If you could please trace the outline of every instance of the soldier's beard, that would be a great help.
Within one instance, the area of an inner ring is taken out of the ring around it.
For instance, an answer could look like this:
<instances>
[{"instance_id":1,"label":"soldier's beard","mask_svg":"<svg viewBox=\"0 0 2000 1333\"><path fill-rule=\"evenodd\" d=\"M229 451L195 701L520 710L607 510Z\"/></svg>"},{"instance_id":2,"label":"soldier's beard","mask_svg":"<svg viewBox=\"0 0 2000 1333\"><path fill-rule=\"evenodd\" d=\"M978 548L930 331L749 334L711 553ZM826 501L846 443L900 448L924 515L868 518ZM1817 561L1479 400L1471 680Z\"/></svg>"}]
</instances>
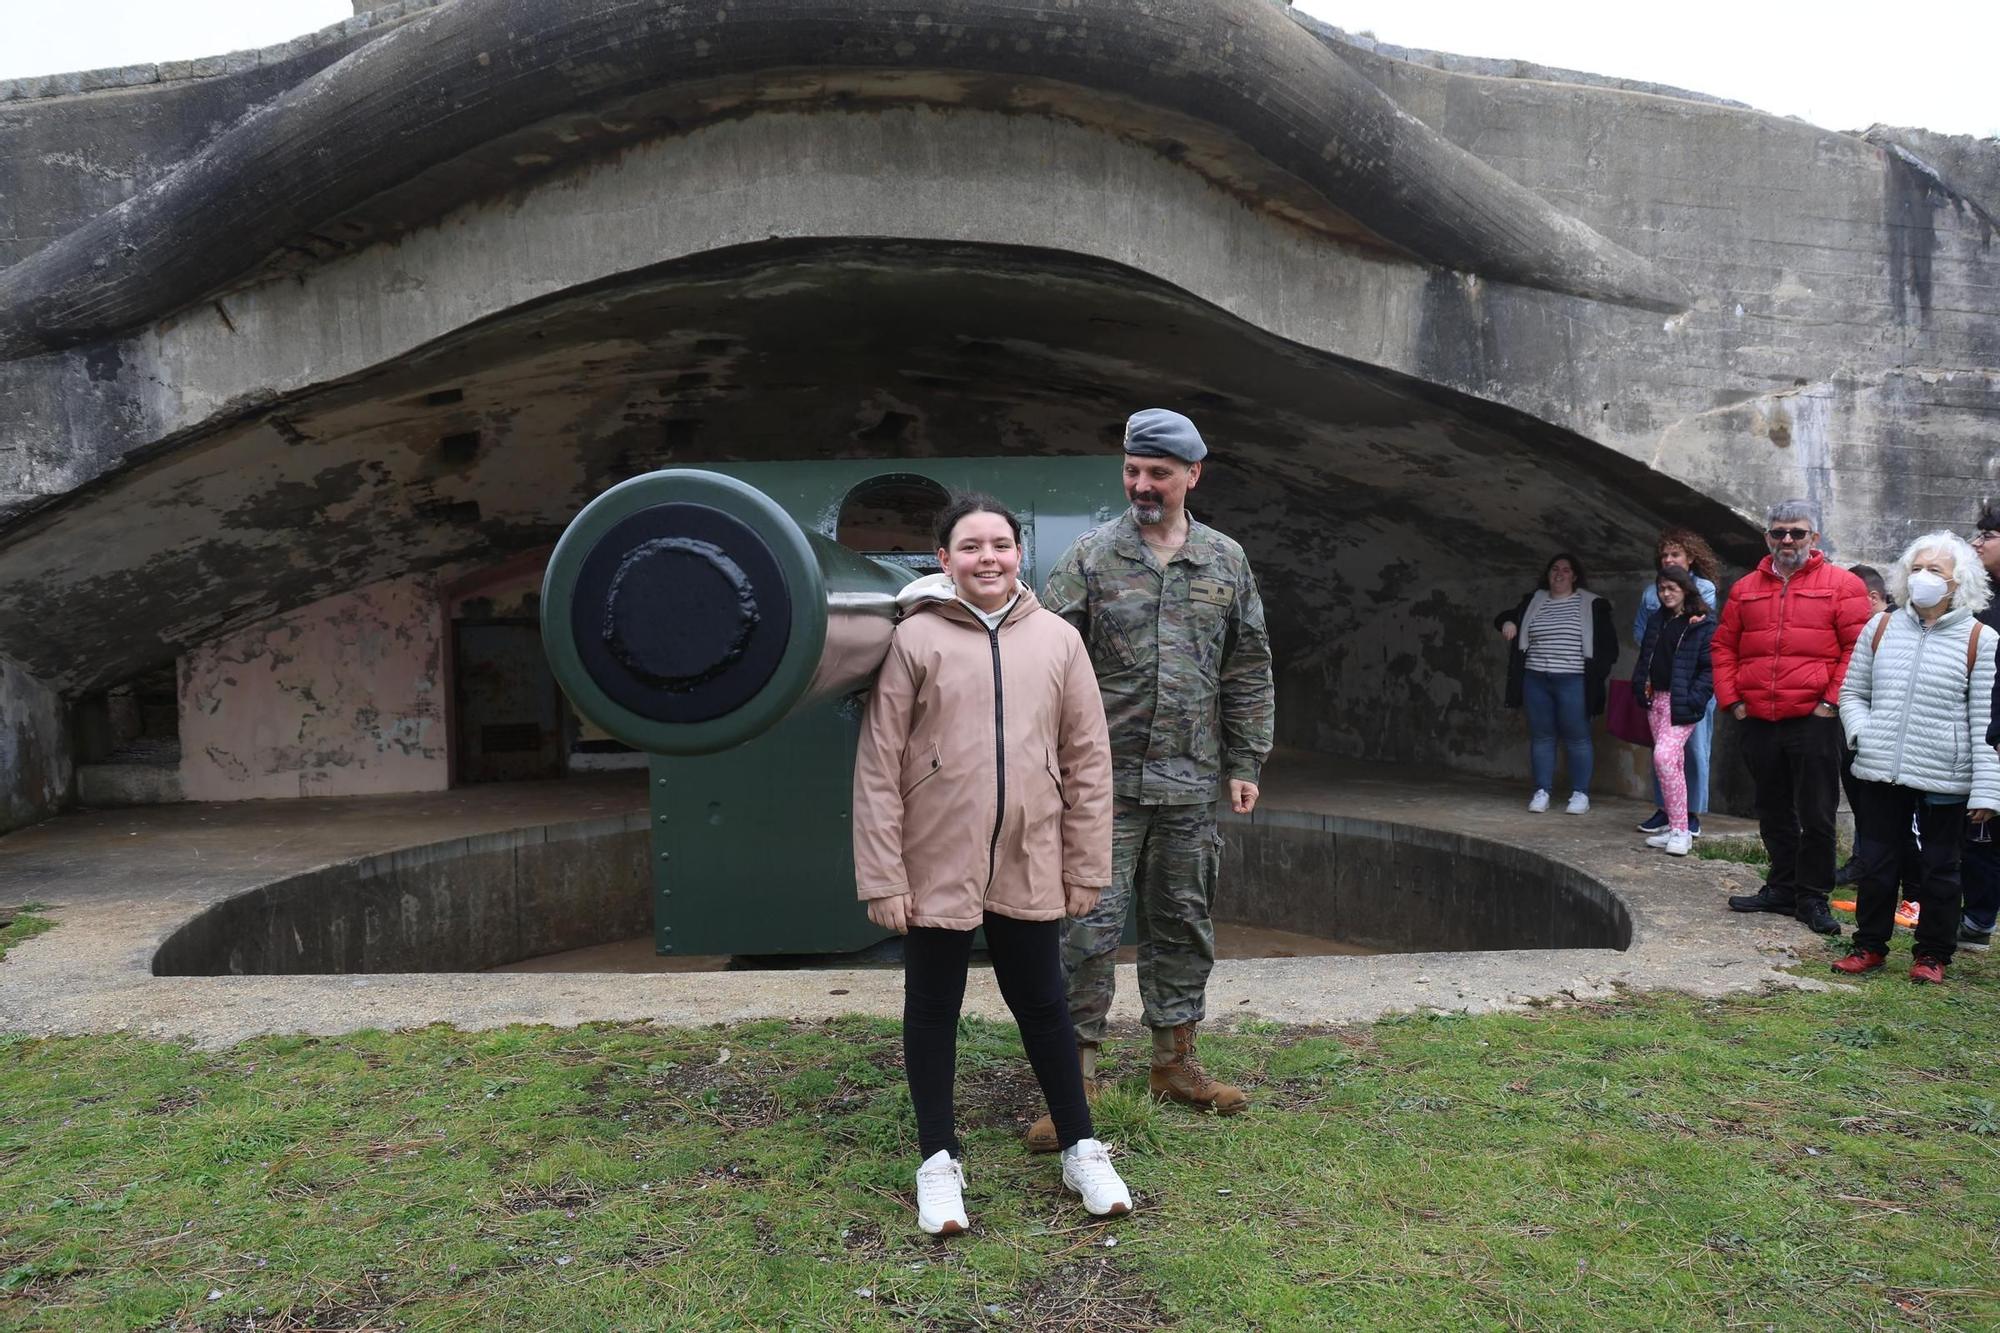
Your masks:
<instances>
[{"instance_id":1,"label":"soldier's beard","mask_svg":"<svg viewBox=\"0 0 2000 1333\"><path fill-rule=\"evenodd\" d=\"M1149 526L1158 524L1164 519L1164 506L1160 501L1135 498L1133 503L1135 516L1140 524Z\"/></svg>"}]
</instances>

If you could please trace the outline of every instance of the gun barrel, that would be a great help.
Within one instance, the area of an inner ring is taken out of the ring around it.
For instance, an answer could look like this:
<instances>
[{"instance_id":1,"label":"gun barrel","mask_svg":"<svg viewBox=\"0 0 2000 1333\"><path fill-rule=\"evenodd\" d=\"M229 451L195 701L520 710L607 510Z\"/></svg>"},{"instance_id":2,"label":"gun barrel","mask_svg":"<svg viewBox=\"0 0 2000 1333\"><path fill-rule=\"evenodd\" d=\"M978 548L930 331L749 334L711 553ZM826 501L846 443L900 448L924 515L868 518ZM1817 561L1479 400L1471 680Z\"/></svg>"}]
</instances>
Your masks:
<instances>
[{"instance_id":1,"label":"gun barrel","mask_svg":"<svg viewBox=\"0 0 2000 1333\"><path fill-rule=\"evenodd\" d=\"M732 477L695 469L669 469L624 481L591 501L565 531L549 561L540 608L544 647L559 685L581 715L620 741L654 753L685 756L719 752L761 735L803 706L864 687L885 656L897 616L896 593L911 579L908 571L869 559L807 529L764 493Z\"/></svg>"}]
</instances>

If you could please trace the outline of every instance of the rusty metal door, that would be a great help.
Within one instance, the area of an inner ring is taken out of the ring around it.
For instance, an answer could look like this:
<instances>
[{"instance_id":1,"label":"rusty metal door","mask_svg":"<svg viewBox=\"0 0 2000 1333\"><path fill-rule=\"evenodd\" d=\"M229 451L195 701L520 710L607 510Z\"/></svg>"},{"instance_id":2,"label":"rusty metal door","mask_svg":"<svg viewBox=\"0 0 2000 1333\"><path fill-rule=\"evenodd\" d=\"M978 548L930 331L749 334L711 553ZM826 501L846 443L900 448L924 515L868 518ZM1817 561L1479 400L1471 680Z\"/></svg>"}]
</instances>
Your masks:
<instances>
[{"instance_id":1,"label":"rusty metal door","mask_svg":"<svg viewBox=\"0 0 2000 1333\"><path fill-rule=\"evenodd\" d=\"M461 783L521 781L561 777L564 771L564 710L542 647L538 621L532 619L456 620L454 630L458 748L457 780Z\"/></svg>"}]
</instances>

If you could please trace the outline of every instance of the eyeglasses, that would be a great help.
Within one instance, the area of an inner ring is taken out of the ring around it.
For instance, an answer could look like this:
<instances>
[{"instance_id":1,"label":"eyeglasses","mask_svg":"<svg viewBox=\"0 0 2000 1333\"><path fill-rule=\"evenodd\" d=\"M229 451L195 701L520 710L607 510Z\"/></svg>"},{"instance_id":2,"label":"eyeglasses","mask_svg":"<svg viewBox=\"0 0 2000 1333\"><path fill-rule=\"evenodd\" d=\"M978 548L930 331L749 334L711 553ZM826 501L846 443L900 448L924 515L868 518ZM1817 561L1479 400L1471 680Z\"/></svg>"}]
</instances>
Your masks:
<instances>
[{"instance_id":1,"label":"eyeglasses","mask_svg":"<svg viewBox=\"0 0 2000 1333\"><path fill-rule=\"evenodd\" d=\"M1972 535L1970 540L1973 545L1980 545L2000 538L2000 532L1993 530L1981 530Z\"/></svg>"},{"instance_id":2,"label":"eyeglasses","mask_svg":"<svg viewBox=\"0 0 2000 1333\"><path fill-rule=\"evenodd\" d=\"M1794 527L1784 528L1773 527L1768 529L1766 536L1775 541L1785 541L1802 542L1812 535L1812 529Z\"/></svg>"}]
</instances>

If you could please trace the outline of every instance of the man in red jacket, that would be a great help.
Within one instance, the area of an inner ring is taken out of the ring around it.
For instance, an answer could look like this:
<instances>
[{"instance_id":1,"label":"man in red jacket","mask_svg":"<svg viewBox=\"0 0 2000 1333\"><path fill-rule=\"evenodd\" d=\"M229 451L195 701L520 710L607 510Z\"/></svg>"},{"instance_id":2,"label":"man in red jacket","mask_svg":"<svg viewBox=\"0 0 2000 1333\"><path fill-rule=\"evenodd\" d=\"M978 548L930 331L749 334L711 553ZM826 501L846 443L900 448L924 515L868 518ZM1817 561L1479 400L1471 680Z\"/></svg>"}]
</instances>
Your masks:
<instances>
[{"instance_id":1,"label":"man in red jacket","mask_svg":"<svg viewBox=\"0 0 2000 1333\"><path fill-rule=\"evenodd\" d=\"M1845 740L1836 704L1851 652L1871 610L1861 579L1827 560L1817 548L1820 538L1817 506L1796 498L1768 509L1766 539L1770 555L1730 589L1712 645L1715 699L1741 723L1742 748L1754 781L1761 837L1771 863L1768 879L1757 894L1732 896L1728 905L1737 912L1770 911L1794 916L1821 934L1841 933L1827 906L1835 868L1835 821Z\"/></svg>"}]
</instances>

